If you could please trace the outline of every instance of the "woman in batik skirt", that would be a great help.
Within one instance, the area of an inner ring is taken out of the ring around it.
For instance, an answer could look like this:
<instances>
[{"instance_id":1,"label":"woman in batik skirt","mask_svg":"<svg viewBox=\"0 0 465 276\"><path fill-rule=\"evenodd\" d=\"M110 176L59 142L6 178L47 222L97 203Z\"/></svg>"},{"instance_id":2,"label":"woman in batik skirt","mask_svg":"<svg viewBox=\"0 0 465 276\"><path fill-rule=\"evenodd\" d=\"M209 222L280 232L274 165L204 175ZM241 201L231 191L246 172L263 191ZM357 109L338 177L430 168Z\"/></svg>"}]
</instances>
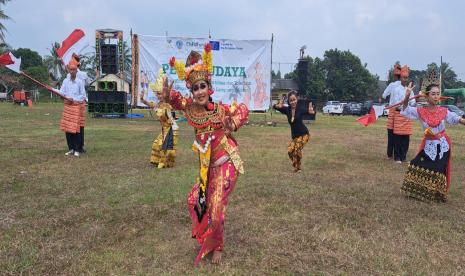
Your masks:
<instances>
[{"instance_id":1,"label":"woman in batik skirt","mask_svg":"<svg viewBox=\"0 0 465 276\"><path fill-rule=\"evenodd\" d=\"M213 94L211 77L213 70L211 45L206 43L203 55L192 50L185 63L177 61L173 57L170 61L170 65L175 68L179 79L186 81L186 87L190 90L192 97L188 98L183 97L180 92L171 89L165 80L164 88L170 96L170 103L175 109L183 111L190 125L194 128L195 136L192 148L198 154L199 166L199 175L187 199L188 207L192 222L192 237L198 241L200 249L195 259L195 265L199 264L203 257L212 252L212 262L217 263L221 262L224 245L224 234L225 210L229 200L229 196L234 188L239 174L244 172L242 161L239 154L238 145L232 134L245 124L248 118L248 108L243 104L234 104L230 106L212 102L211 95Z\"/></svg>"},{"instance_id":2,"label":"woman in batik skirt","mask_svg":"<svg viewBox=\"0 0 465 276\"><path fill-rule=\"evenodd\" d=\"M292 163L295 172L301 172L301 167L302 151L304 147L308 141L310 136L307 128L303 122L303 115L307 114L313 114L315 113L312 102L310 102L307 110L301 110L297 108L298 99L297 98L297 92L292 91L287 94L287 99L288 107L284 106L284 103L282 99L279 103L274 105L273 108L277 110L287 116L288 121L291 127L291 135L292 139L288 145L288 155Z\"/></svg>"},{"instance_id":3,"label":"woman in batik skirt","mask_svg":"<svg viewBox=\"0 0 465 276\"><path fill-rule=\"evenodd\" d=\"M445 202L450 188L451 178L451 141L445 130L445 123L452 125L461 124L465 124L465 120L455 113L450 111L446 107L437 106L441 100L441 91L439 85L433 84L426 87L424 94L427 100L428 105L424 107L413 107L408 105L409 97L412 90L412 85L407 86L403 109L400 114L410 119L420 120L422 126L424 130L424 136L418 153L414 159L410 162L402 184L401 191L407 195L418 199L428 201Z\"/></svg>"},{"instance_id":4,"label":"woman in batik skirt","mask_svg":"<svg viewBox=\"0 0 465 276\"><path fill-rule=\"evenodd\" d=\"M141 101L155 111L156 115L159 119L161 127L161 132L155 139L152 145L152 148L150 162L158 168L167 168L175 166L176 147L178 136L178 127L171 113L172 109L167 98L164 98L162 93L163 87L164 74L161 68L156 82L151 84L150 87L154 93L156 93L159 103L149 102L144 99L144 91L142 91L140 97Z\"/></svg>"}]
</instances>

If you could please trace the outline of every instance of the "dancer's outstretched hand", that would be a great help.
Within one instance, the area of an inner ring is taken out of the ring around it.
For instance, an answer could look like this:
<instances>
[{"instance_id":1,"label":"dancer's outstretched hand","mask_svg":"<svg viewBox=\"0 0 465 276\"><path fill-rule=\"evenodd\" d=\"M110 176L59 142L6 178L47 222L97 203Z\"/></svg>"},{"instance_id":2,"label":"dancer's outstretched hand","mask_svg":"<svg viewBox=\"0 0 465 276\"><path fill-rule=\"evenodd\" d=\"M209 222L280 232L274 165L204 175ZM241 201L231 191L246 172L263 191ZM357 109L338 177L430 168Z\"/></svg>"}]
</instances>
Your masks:
<instances>
[{"instance_id":1,"label":"dancer's outstretched hand","mask_svg":"<svg viewBox=\"0 0 465 276\"><path fill-rule=\"evenodd\" d=\"M410 82L408 86L406 88L406 95L407 93L410 97L410 94L413 90L415 87L415 85L413 85L413 82Z\"/></svg>"},{"instance_id":2,"label":"dancer's outstretched hand","mask_svg":"<svg viewBox=\"0 0 465 276\"><path fill-rule=\"evenodd\" d=\"M282 108L284 104L284 98L281 98L278 103L279 104L274 105L278 108Z\"/></svg>"},{"instance_id":3,"label":"dancer's outstretched hand","mask_svg":"<svg viewBox=\"0 0 465 276\"><path fill-rule=\"evenodd\" d=\"M308 111L309 114L314 114L315 113L313 103L311 102L309 102Z\"/></svg>"},{"instance_id":4,"label":"dancer's outstretched hand","mask_svg":"<svg viewBox=\"0 0 465 276\"><path fill-rule=\"evenodd\" d=\"M162 92L163 96L165 99L169 99L170 95L170 93L172 89L174 82L175 81L171 81L171 83L169 83L168 77L164 76L163 81L163 90Z\"/></svg>"},{"instance_id":5,"label":"dancer's outstretched hand","mask_svg":"<svg viewBox=\"0 0 465 276\"><path fill-rule=\"evenodd\" d=\"M234 131L235 129L234 124L230 116L225 116L223 119L223 125L226 131L226 134L228 134Z\"/></svg>"}]
</instances>

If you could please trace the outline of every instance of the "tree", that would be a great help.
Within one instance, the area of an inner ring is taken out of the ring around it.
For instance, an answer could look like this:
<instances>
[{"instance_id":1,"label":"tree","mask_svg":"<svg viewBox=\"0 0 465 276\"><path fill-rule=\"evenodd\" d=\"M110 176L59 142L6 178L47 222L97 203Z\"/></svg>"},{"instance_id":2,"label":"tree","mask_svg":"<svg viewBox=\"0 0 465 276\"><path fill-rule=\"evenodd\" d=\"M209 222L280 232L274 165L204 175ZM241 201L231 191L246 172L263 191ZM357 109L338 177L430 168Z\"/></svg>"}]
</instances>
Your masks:
<instances>
[{"instance_id":1,"label":"tree","mask_svg":"<svg viewBox=\"0 0 465 276\"><path fill-rule=\"evenodd\" d=\"M47 68L43 66L33 66L25 69L24 72L33 78L45 84L49 84L49 76ZM23 84L24 88L27 90L37 89L39 87L35 83L31 81L27 78L21 75L19 80L21 84Z\"/></svg>"},{"instance_id":2,"label":"tree","mask_svg":"<svg viewBox=\"0 0 465 276\"><path fill-rule=\"evenodd\" d=\"M2 5L7 4L5 3L11 0L0 0L0 20L6 20L10 20L11 18L5 14L1 6ZM4 25L0 22L0 43L4 43L5 41L5 35L6 29Z\"/></svg>"},{"instance_id":3,"label":"tree","mask_svg":"<svg viewBox=\"0 0 465 276\"><path fill-rule=\"evenodd\" d=\"M461 82L458 78L457 75L450 65L446 62L443 62L441 65L442 78L443 84L443 89L448 88L458 88L463 87Z\"/></svg>"},{"instance_id":4,"label":"tree","mask_svg":"<svg viewBox=\"0 0 465 276\"><path fill-rule=\"evenodd\" d=\"M124 71L130 74L131 74L132 70L132 53L131 49L126 41L123 41L123 51L124 67Z\"/></svg>"},{"instance_id":5,"label":"tree","mask_svg":"<svg viewBox=\"0 0 465 276\"><path fill-rule=\"evenodd\" d=\"M315 98L320 100L324 99L327 100L326 91L326 86L324 64L321 59L317 57L318 58L312 59L310 57L310 61L308 67L308 77L306 87L305 97L309 99Z\"/></svg>"},{"instance_id":6,"label":"tree","mask_svg":"<svg viewBox=\"0 0 465 276\"><path fill-rule=\"evenodd\" d=\"M341 51L337 49L332 49L325 52L324 56L323 65L326 82L327 96L329 98L350 101L362 101L368 98L375 98L377 93L378 83L377 77L372 75L366 68L367 64L362 65L361 60L349 51Z\"/></svg>"},{"instance_id":7,"label":"tree","mask_svg":"<svg viewBox=\"0 0 465 276\"><path fill-rule=\"evenodd\" d=\"M44 66L42 58L38 53L27 48L19 48L17 49L12 51L13 55L18 58L20 57L21 59L21 70L23 70L30 67L40 66Z\"/></svg>"},{"instance_id":8,"label":"tree","mask_svg":"<svg viewBox=\"0 0 465 276\"><path fill-rule=\"evenodd\" d=\"M55 81L62 81L63 78L66 77L66 72L65 70L61 59L57 54L56 50L60 48L61 44L57 42L53 42L49 50L50 54L45 56L44 59L44 64L47 68L49 73L52 75L52 79Z\"/></svg>"},{"instance_id":9,"label":"tree","mask_svg":"<svg viewBox=\"0 0 465 276\"><path fill-rule=\"evenodd\" d=\"M445 62L442 63L441 67L436 64L435 62L428 64L425 73L424 78L426 78L432 70L435 70L437 74L442 74L442 90L446 89L447 88L458 88L462 87L461 84L462 84L460 80L459 81L455 72L449 65L449 63Z\"/></svg>"},{"instance_id":10,"label":"tree","mask_svg":"<svg viewBox=\"0 0 465 276\"><path fill-rule=\"evenodd\" d=\"M277 73L273 72L275 71L273 70L272 69L271 74L272 79L281 79L281 71L280 73L279 69Z\"/></svg>"},{"instance_id":11,"label":"tree","mask_svg":"<svg viewBox=\"0 0 465 276\"><path fill-rule=\"evenodd\" d=\"M297 78L297 73L295 69L294 71L290 71L292 72L287 73L284 75L284 79L291 79L296 80Z\"/></svg>"},{"instance_id":12,"label":"tree","mask_svg":"<svg viewBox=\"0 0 465 276\"><path fill-rule=\"evenodd\" d=\"M80 63L80 70L85 71L90 79L95 79L96 75L96 58L95 49L94 51L87 53L81 56Z\"/></svg>"},{"instance_id":13,"label":"tree","mask_svg":"<svg viewBox=\"0 0 465 276\"><path fill-rule=\"evenodd\" d=\"M8 46L8 44L4 42L0 42L0 54L4 54L3 53L11 51L11 48L9 44Z\"/></svg>"},{"instance_id":14,"label":"tree","mask_svg":"<svg viewBox=\"0 0 465 276\"><path fill-rule=\"evenodd\" d=\"M426 75L426 71L424 70L419 70L411 69L410 68L409 79L415 85L414 92L415 94L420 91L422 81Z\"/></svg>"},{"instance_id":15,"label":"tree","mask_svg":"<svg viewBox=\"0 0 465 276\"><path fill-rule=\"evenodd\" d=\"M21 65L20 69L27 74L33 78L45 84L49 84L49 74L47 69L44 65L42 58L38 53L27 48L19 48L11 52L17 57L21 57ZM33 89L37 89L37 85L32 82L28 79L23 76L19 76L19 81L25 89L29 90Z\"/></svg>"}]
</instances>

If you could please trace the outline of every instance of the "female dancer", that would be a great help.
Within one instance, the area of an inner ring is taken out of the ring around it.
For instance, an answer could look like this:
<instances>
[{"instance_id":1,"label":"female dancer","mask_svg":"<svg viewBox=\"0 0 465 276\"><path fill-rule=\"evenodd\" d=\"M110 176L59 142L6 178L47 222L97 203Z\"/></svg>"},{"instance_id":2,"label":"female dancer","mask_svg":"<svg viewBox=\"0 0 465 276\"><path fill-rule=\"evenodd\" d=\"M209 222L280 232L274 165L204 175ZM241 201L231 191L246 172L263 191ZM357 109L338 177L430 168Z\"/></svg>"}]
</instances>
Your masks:
<instances>
[{"instance_id":1,"label":"female dancer","mask_svg":"<svg viewBox=\"0 0 465 276\"><path fill-rule=\"evenodd\" d=\"M211 96L213 92L211 82L211 75L213 71L211 45L207 44L204 50L203 56L193 50L189 55L185 64L177 61L173 57L170 61L170 65L175 68L180 80L185 80L187 88L192 92L192 98L185 98L178 92L171 89L172 83L169 88L165 78L164 92L170 95L170 103L176 109L183 111L190 125L194 128L195 134L193 149L199 155L199 175L187 199L188 208L192 221L192 237L196 238L201 247L194 264L198 265L202 258L209 253L213 252L212 262L217 264L221 261L223 246L225 208L228 203L228 197L233 190L239 173L243 173L243 165L239 153L237 143L231 133L238 130L248 119L248 108L243 104L229 106L212 102Z\"/></svg>"},{"instance_id":2,"label":"female dancer","mask_svg":"<svg viewBox=\"0 0 465 276\"><path fill-rule=\"evenodd\" d=\"M178 126L172 116L171 110L172 110L171 106L167 101L169 100L163 96L162 92L163 88L164 74L162 69L160 69L159 75L155 83L150 84L150 88L155 92L159 101L158 105L153 102L149 102L144 99L144 91L142 90L140 97L141 102L148 106L155 111L155 113L159 119L162 132L155 138L152 147L150 162L160 169L163 168L173 167L175 163L176 147L178 136Z\"/></svg>"},{"instance_id":3,"label":"female dancer","mask_svg":"<svg viewBox=\"0 0 465 276\"><path fill-rule=\"evenodd\" d=\"M273 108L277 110L286 115L289 123L291 127L291 135L292 139L288 146L288 155L292 163L295 172L301 172L301 167L302 151L305 145L308 141L310 136L307 128L303 122L302 116L306 113L311 114L315 114L312 102L309 103L308 109L303 111L297 109L297 105L298 101L296 91L292 91L288 93L287 98L288 106L285 108L282 98L279 104L274 104Z\"/></svg>"},{"instance_id":4,"label":"female dancer","mask_svg":"<svg viewBox=\"0 0 465 276\"><path fill-rule=\"evenodd\" d=\"M429 105L422 107L412 107L408 105L409 98L410 94L413 89L411 82L406 91L403 108L401 114L410 119L416 119L420 121L424 130L424 136L418 154L411 162L405 175L401 191L410 196L423 200L445 202L450 187L451 165L451 141L449 137L445 132L445 122L452 125L461 124L465 125L465 120L454 113L443 107L439 107L438 104L441 100L441 91L438 84L432 84L426 87L425 96Z\"/></svg>"}]
</instances>

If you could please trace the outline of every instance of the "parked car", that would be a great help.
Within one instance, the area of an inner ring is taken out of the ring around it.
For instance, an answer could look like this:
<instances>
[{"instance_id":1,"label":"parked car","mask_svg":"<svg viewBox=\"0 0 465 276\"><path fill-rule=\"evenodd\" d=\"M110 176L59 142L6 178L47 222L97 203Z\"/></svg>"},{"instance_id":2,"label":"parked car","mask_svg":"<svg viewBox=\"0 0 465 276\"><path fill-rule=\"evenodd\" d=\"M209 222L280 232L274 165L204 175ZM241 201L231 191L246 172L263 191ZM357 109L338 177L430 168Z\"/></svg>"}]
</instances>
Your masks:
<instances>
[{"instance_id":1,"label":"parked car","mask_svg":"<svg viewBox=\"0 0 465 276\"><path fill-rule=\"evenodd\" d=\"M346 115L361 115L362 104L361 103L353 102L349 102L348 104L343 107L343 114Z\"/></svg>"},{"instance_id":2,"label":"parked car","mask_svg":"<svg viewBox=\"0 0 465 276\"><path fill-rule=\"evenodd\" d=\"M5 92L1 92L0 95L0 101L6 101L7 99L7 93Z\"/></svg>"},{"instance_id":3,"label":"parked car","mask_svg":"<svg viewBox=\"0 0 465 276\"><path fill-rule=\"evenodd\" d=\"M448 110L455 113L461 117L465 118L465 112L457 107L458 106L452 105L440 105L447 108L448 108Z\"/></svg>"},{"instance_id":4,"label":"parked car","mask_svg":"<svg viewBox=\"0 0 465 276\"><path fill-rule=\"evenodd\" d=\"M364 115L369 113L371 109L372 105L373 107L373 101L371 100L367 100L369 101L365 101L362 105L361 111L361 115Z\"/></svg>"},{"instance_id":5,"label":"parked car","mask_svg":"<svg viewBox=\"0 0 465 276\"><path fill-rule=\"evenodd\" d=\"M328 101L324 107L323 108L323 113L326 114L334 115L335 114L339 115L342 114L343 110L343 106L341 102L337 101Z\"/></svg>"}]
</instances>

